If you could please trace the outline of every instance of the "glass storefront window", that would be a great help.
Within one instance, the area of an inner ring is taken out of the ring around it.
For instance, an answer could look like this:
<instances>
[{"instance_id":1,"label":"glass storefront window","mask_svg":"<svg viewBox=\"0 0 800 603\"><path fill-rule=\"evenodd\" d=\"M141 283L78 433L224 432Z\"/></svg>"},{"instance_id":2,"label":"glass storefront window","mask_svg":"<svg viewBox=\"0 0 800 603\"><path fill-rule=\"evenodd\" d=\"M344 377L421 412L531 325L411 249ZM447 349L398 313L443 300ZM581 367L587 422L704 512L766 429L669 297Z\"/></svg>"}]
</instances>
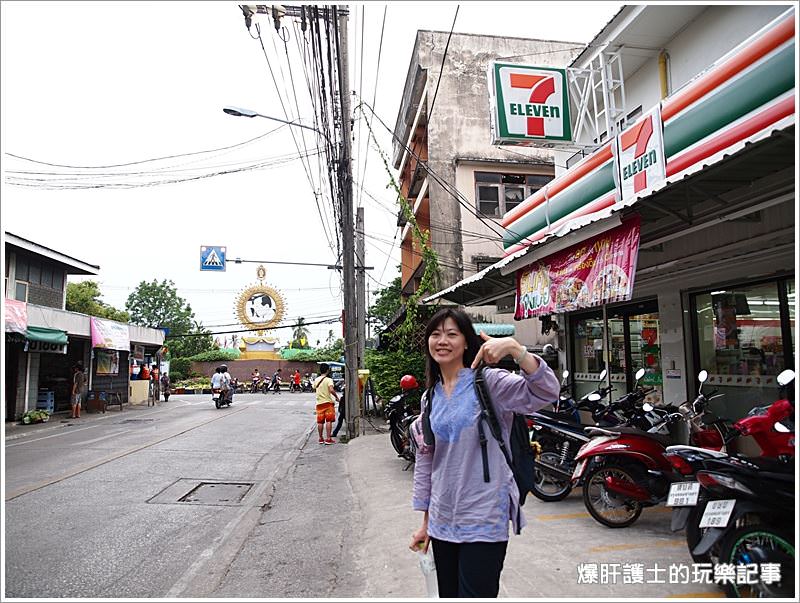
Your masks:
<instances>
[{"instance_id":1,"label":"glass storefront window","mask_svg":"<svg viewBox=\"0 0 800 603\"><path fill-rule=\"evenodd\" d=\"M575 399L579 398L593 391L599 387L598 377L600 372L605 368L604 355L604 347L605 331L603 327L603 321L601 317L590 317L576 320L574 324L574 333L575 351L573 380L575 384Z\"/></svg>"},{"instance_id":2,"label":"glass storefront window","mask_svg":"<svg viewBox=\"0 0 800 603\"><path fill-rule=\"evenodd\" d=\"M730 287L696 295L694 301L697 319L698 370L705 369L709 374L709 385L725 395L717 401L716 412L722 416L733 419L742 418L752 407L769 404L777 399L778 389L774 377L785 368L784 344L782 336L779 298L777 282L750 286Z\"/></svg>"},{"instance_id":3,"label":"glass storefront window","mask_svg":"<svg viewBox=\"0 0 800 603\"><path fill-rule=\"evenodd\" d=\"M653 392L648 396L647 401L653 404L660 404L663 399L663 378L661 362L661 352L659 318L657 312L637 315L630 315L629 320L631 359L630 372L634 374L640 368L645 368L646 372L640 384L648 388L654 388Z\"/></svg>"}]
</instances>

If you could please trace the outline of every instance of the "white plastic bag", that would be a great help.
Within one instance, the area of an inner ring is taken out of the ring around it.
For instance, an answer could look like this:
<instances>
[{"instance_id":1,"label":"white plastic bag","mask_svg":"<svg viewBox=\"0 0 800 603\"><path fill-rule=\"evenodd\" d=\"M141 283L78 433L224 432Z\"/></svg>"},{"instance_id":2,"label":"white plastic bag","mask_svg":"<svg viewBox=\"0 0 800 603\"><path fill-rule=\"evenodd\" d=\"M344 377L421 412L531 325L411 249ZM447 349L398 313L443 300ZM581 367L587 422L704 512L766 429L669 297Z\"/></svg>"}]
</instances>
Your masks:
<instances>
[{"instance_id":1,"label":"white plastic bag","mask_svg":"<svg viewBox=\"0 0 800 603\"><path fill-rule=\"evenodd\" d=\"M427 598L438 598L438 588L437 575L432 546L429 545L427 553L420 550L417 552L420 566L425 580L426 594Z\"/></svg>"}]
</instances>

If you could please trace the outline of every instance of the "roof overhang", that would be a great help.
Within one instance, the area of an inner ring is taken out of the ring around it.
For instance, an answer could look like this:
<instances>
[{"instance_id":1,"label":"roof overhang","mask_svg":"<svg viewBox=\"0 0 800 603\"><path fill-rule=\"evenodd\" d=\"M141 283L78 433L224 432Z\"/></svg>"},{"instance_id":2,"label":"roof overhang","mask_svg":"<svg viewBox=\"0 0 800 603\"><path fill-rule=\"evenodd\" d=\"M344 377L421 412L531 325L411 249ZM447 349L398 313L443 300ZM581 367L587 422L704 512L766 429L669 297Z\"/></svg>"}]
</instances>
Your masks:
<instances>
[{"instance_id":1,"label":"roof overhang","mask_svg":"<svg viewBox=\"0 0 800 603\"><path fill-rule=\"evenodd\" d=\"M49 259L59 263L67 267L67 274L94 275L99 274L100 267L93 265L87 263L18 236L5 231L5 244L12 246Z\"/></svg>"},{"instance_id":2,"label":"roof overhang","mask_svg":"<svg viewBox=\"0 0 800 603\"><path fill-rule=\"evenodd\" d=\"M515 293L517 270L545 257L613 228L628 214L636 212L643 216L640 248L650 247L666 241L688 235L721 222L737 219L747 212L793 201L796 195L793 177L784 177L788 170L794 173L795 142L794 125L759 133L738 145L734 152L704 163L693 173L665 180L659 189L644 197L637 197L569 222L560 229L467 278L422 300L426 304L444 300L465 306L485 305ZM756 199L752 190L742 203L729 204L722 198L725 194L776 174L782 176L776 188L763 191L763 198ZM708 200L688 225L679 210L685 205L686 193L689 189L702 192ZM658 218L666 216L669 220L656 226Z\"/></svg>"}]
</instances>

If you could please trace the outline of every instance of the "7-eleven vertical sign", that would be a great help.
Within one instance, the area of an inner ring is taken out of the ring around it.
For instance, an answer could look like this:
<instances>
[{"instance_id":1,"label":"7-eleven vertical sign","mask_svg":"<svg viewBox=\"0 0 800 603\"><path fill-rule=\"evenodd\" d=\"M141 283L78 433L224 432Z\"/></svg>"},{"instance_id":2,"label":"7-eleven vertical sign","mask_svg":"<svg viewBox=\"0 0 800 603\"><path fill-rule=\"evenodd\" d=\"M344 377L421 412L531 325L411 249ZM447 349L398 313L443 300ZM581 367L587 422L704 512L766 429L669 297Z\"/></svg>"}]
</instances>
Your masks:
<instances>
[{"instance_id":1,"label":"7-eleven vertical sign","mask_svg":"<svg viewBox=\"0 0 800 603\"><path fill-rule=\"evenodd\" d=\"M619 168L621 195L623 201L637 196L641 197L648 194L665 180L665 162L660 111L657 107L625 129L617 138L617 157Z\"/></svg>"},{"instance_id":2,"label":"7-eleven vertical sign","mask_svg":"<svg viewBox=\"0 0 800 603\"><path fill-rule=\"evenodd\" d=\"M568 97L565 70L543 67L531 67L511 64L493 63L489 69L490 96L493 136L493 144L532 144L525 141L550 140L571 141L571 132Z\"/></svg>"}]
</instances>

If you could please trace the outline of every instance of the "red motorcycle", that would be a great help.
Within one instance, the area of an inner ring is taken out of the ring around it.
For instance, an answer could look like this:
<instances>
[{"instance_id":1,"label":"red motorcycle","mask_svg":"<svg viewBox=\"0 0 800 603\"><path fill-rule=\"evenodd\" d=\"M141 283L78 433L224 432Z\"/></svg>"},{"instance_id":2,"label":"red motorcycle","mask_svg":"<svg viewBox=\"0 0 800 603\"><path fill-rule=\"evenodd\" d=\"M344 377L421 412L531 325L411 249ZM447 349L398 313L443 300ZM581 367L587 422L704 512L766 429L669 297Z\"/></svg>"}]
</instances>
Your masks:
<instances>
[{"instance_id":1,"label":"red motorcycle","mask_svg":"<svg viewBox=\"0 0 800 603\"><path fill-rule=\"evenodd\" d=\"M573 475L573 482L583 478L583 497L586 508L597 521L609 527L627 527L636 521L644 507L656 505L666 500L672 483L685 479L672 465L666 449L672 443L668 437L629 428L587 428L588 434L598 436L583 446L576 457L579 462ZM702 370L698 377L701 383L699 395L691 404L681 404L680 413L672 413L663 420L669 424L683 419L690 425L690 442L699 447L719 451L734 435L752 435L767 457L768 453L793 454L794 434L777 432L773 427L778 417L786 418L787 409L794 410L787 399L771 405L766 414L748 416L728 427L724 419L705 421L699 426L697 419L706 415L708 402L716 396L714 391L707 398L702 391L702 384L707 380L707 372Z\"/></svg>"}]
</instances>

